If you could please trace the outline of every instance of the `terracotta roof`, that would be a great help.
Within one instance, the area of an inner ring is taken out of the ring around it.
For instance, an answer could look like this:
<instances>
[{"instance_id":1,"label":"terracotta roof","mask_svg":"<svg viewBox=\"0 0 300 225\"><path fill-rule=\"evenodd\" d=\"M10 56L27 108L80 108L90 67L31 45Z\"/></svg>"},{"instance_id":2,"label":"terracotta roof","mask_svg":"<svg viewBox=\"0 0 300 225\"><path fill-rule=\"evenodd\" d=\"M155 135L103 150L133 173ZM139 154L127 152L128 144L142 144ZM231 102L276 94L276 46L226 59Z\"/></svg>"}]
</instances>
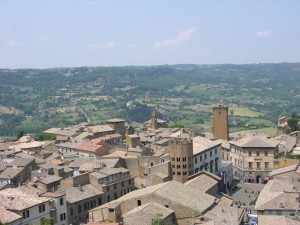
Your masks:
<instances>
[{"instance_id":1,"label":"terracotta roof","mask_svg":"<svg viewBox=\"0 0 300 225\"><path fill-rule=\"evenodd\" d=\"M237 225L241 224L241 221L243 221L243 216L245 213L245 209L240 209L236 207L228 207L216 205L213 209L209 210L205 215L204 213L204 217L211 219L214 221L214 224L221 225Z\"/></svg>"},{"instance_id":2,"label":"terracotta roof","mask_svg":"<svg viewBox=\"0 0 300 225\"><path fill-rule=\"evenodd\" d=\"M0 222L5 223L11 223L22 218L21 216L2 207L0 207Z\"/></svg>"},{"instance_id":3,"label":"terracotta roof","mask_svg":"<svg viewBox=\"0 0 300 225\"><path fill-rule=\"evenodd\" d=\"M58 128L51 128L45 131L44 132L44 133L53 134L61 136L67 136L71 137L77 134L76 132L70 129Z\"/></svg>"},{"instance_id":4,"label":"terracotta roof","mask_svg":"<svg viewBox=\"0 0 300 225\"><path fill-rule=\"evenodd\" d=\"M137 225L141 225L152 224L152 219L158 216L159 214L161 219L164 219L174 213L174 211L154 202L150 202L150 203L143 205L139 206L123 215L123 218L124 224Z\"/></svg>"},{"instance_id":5,"label":"terracotta roof","mask_svg":"<svg viewBox=\"0 0 300 225\"><path fill-rule=\"evenodd\" d=\"M8 144L6 143L0 143L0 151L9 150L10 148Z\"/></svg>"},{"instance_id":6,"label":"terracotta roof","mask_svg":"<svg viewBox=\"0 0 300 225\"><path fill-rule=\"evenodd\" d=\"M65 194L53 192L47 192L41 195L43 197L54 198L58 198L64 196L65 196Z\"/></svg>"},{"instance_id":7,"label":"terracotta roof","mask_svg":"<svg viewBox=\"0 0 300 225\"><path fill-rule=\"evenodd\" d=\"M274 148L279 145L279 141L273 139L269 139L262 137L256 136L252 136L250 137L244 138L237 141L230 141L230 145L231 144L241 147L259 148L265 147L268 148Z\"/></svg>"},{"instance_id":8,"label":"terracotta roof","mask_svg":"<svg viewBox=\"0 0 300 225\"><path fill-rule=\"evenodd\" d=\"M0 175L0 178L4 179L2 178L12 179L18 176L24 169L25 168L16 168L8 167L10 168L6 168Z\"/></svg>"},{"instance_id":9,"label":"terracotta roof","mask_svg":"<svg viewBox=\"0 0 300 225\"><path fill-rule=\"evenodd\" d=\"M105 125L96 125L98 126L94 126L88 127L88 132L90 131L94 133L105 132L109 131L113 131L115 130L110 127L111 126Z\"/></svg>"},{"instance_id":10,"label":"terracotta roof","mask_svg":"<svg viewBox=\"0 0 300 225\"><path fill-rule=\"evenodd\" d=\"M64 164L64 161L57 159L51 159L45 162L47 163L45 164L58 165Z\"/></svg>"},{"instance_id":11,"label":"terracotta roof","mask_svg":"<svg viewBox=\"0 0 300 225\"><path fill-rule=\"evenodd\" d=\"M276 179L272 180L269 180L262 190L256 202L255 206L255 210L284 210L282 209L289 210L300 210L299 205L297 199L299 196L293 185L287 182Z\"/></svg>"},{"instance_id":12,"label":"terracotta roof","mask_svg":"<svg viewBox=\"0 0 300 225\"><path fill-rule=\"evenodd\" d=\"M24 167L31 163L32 162L36 160L33 158L15 158L12 162L7 164L7 166L13 166Z\"/></svg>"},{"instance_id":13,"label":"terracotta roof","mask_svg":"<svg viewBox=\"0 0 300 225\"><path fill-rule=\"evenodd\" d=\"M292 171L296 171L298 167L298 165L296 164L294 165L293 165L277 169L274 170L270 172L269 176L274 176L284 173Z\"/></svg>"},{"instance_id":14,"label":"terracotta roof","mask_svg":"<svg viewBox=\"0 0 300 225\"><path fill-rule=\"evenodd\" d=\"M80 201L100 195L105 194L97 188L90 184L89 184L78 187L73 187L67 188L64 190L59 191L59 193L64 193L66 194L67 202L70 203L74 203Z\"/></svg>"},{"instance_id":15,"label":"terracotta roof","mask_svg":"<svg viewBox=\"0 0 300 225\"><path fill-rule=\"evenodd\" d=\"M44 184L50 184L61 180L64 178L55 175L52 175L48 176L38 181Z\"/></svg>"},{"instance_id":16,"label":"terracotta roof","mask_svg":"<svg viewBox=\"0 0 300 225\"><path fill-rule=\"evenodd\" d=\"M21 190L17 188L10 188L0 191L0 207L4 207L10 210L14 210L18 211L26 209L34 206L40 204L44 203L48 201L48 198L41 197L35 196L37 195L32 195L25 193Z\"/></svg>"},{"instance_id":17,"label":"terracotta roof","mask_svg":"<svg viewBox=\"0 0 300 225\"><path fill-rule=\"evenodd\" d=\"M201 171L198 176L192 179L187 181L187 182L183 184L190 187L197 189L204 192L208 191L209 189L218 184L218 181L222 179L221 178L216 176L217 175L211 176L208 174L208 172Z\"/></svg>"},{"instance_id":18,"label":"terracotta roof","mask_svg":"<svg viewBox=\"0 0 300 225\"><path fill-rule=\"evenodd\" d=\"M110 140L116 138L120 138L123 136L120 134L116 133L114 134L106 135L101 137L95 138L90 140L91 142L96 144L106 140Z\"/></svg>"},{"instance_id":19,"label":"terracotta roof","mask_svg":"<svg viewBox=\"0 0 300 225\"><path fill-rule=\"evenodd\" d=\"M269 215L259 215L259 224L268 225L300 225L300 221L295 220L291 218L285 216Z\"/></svg>"},{"instance_id":20,"label":"terracotta roof","mask_svg":"<svg viewBox=\"0 0 300 225\"><path fill-rule=\"evenodd\" d=\"M193 138L193 153L194 155L205 151L211 148L216 147L222 144L220 142L212 141L206 138L199 136Z\"/></svg>"}]
</instances>

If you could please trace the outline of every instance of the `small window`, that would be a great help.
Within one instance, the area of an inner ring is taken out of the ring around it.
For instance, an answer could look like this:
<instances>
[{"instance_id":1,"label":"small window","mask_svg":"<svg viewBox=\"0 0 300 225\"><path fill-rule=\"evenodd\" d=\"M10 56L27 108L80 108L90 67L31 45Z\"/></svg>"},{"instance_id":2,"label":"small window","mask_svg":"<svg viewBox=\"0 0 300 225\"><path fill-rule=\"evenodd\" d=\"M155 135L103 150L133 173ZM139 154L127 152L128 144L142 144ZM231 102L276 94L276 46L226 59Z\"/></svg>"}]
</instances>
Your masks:
<instances>
[{"instance_id":1,"label":"small window","mask_svg":"<svg viewBox=\"0 0 300 225\"><path fill-rule=\"evenodd\" d=\"M109 208L109 212L114 212L114 209Z\"/></svg>"},{"instance_id":2,"label":"small window","mask_svg":"<svg viewBox=\"0 0 300 225\"><path fill-rule=\"evenodd\" d=\"M141 206L141 200L137 200L137 206Z\"/></svg>"},{"instance_id":3,"label":"small window","mask_svg":"<svg viewBox=\"0 0 300 225\"><path fill-rule=\"evenodd\" d=\"M82 209L81 210L81 205L78 205L78 213L81 213Z\"/></svg>"},{"instance_id":4,"label":"small window","mask_svg":"<svg viewBox=\"0 0 300 225\"><path fill-rule=\"evenodd\" d=\"M100 198L102 197L98 198L98 205L101 205L102 203L102 198Z\"/></svg>"},{"instance_id":5,"label":"small window","mask_svg":"<svg viewBox=\"0 0 300 225\"><path fill-rule=\"evenodd\" d=\"M74 215L73 207L71 207L70 210L71 217L72 216Z\"/></svg>"},{"instance_id":6,"label":"small window","mask_svg":"<svg viewBox=\"0 0 300 225\"><path fill-rule=\"evenodd\" d=\"M29 210L24 210L23 213L23 219L25 219L29 217L30 215Z\"/></svg>"},{"instance_id":7,"label":"small window","mask_svg":"<svg viewBox=\"0 0 300 225\"><path fill-rule=\"evenodd\" d=\"M61 214L60 215L60 221L62 221L66 220L66 215L67 214L63 213Z\"/></svg>"},{"instance_id":8,"label":"small window","mask_svg":"<svg viewBox=\"0 0 300 225\"><path fill-rule=\"evenodd\" d=\"M45 212L45 204L43 204L39 206L39 213Z\"/></svg>"},{"instance_id":9,"label":"small window","mask_svg":"<svg viewBox=\"0 0 300 225\"><path fill-rule=\"evenodd\" d=\"M264 151L265 156L268 156L268 150L266 148Z\"/></svg>"},{"instance_id":10,"label":"small window","mask_svg":"<svg viewBox=\"0 0 300 225\"><path fill-rule=\"evenodd\" d=\"M64 203L64 199L62 198L64 197L60 198L60 205L63 205Z\"/></svg>"},{"instance_id":11,"label":"small window","mask_svg":"<svg viewBox=\"0 0 300 225\"><path fill-rule=\"evenodd\" d=\"M169 205L165 205L166 208L169 208Z\"/></svg>"}]
</instances>

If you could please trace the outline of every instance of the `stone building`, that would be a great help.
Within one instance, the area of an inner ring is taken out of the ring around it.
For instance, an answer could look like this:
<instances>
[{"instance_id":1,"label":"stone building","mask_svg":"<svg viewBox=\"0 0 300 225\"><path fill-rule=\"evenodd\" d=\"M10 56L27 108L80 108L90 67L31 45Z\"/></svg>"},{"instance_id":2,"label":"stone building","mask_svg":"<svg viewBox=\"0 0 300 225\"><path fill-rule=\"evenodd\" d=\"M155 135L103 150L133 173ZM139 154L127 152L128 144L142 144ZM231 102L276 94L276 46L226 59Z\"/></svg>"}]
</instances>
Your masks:
<instances>
[{"instance_id":1,"label":"stone building","mask_svg":"<svg viewBox=\"0 0 300 225\"><path fill-rule=\"evenodd\" d=\"M255 205L255 209L258 215L258 221L260 221L260 216L264 215L281 216L295 217L300 215L299 198L299 190L297 190L293 184L282 180L274 179L276 180L270 180L264 187L260 193L257 200Z\"/></svg>"},{"instance_id":2,"label":"stone building","mask_svg":"<svg viewBox=\"0 0 300 225\"><path fill-rule=\"evenodd\" d=\"M294 165L289 166L273 170L269 175L270 175L270 179L278 179L294 185L296 189L300 190L300 168L298 164L294 164Z\"/></svg>"},{"instance_id":3,"label":"stone building","mask_svg":"<svg viewBox=\"0 0 300 225\"><path fill-rule=\"evenodd\" d=\"M217 106L219 107L213 107L213 127L212 132L215 140L218 139L228 140L229 138L229 131L228 112L228 107L221 105Z\"/></svg>"},{"instance_id":4,"label":"stone building","mask_svg":"<svg viewBox=\"0 0 300 225\"><path fill-rule=\"evenodd\" d=\"M113 118L115 119L111 119L106 122L106 124L114 130L116 131L114 132L121 134L124 138L126 133L125 120L121 119Z\"/></svg>"},{"instance_id":5,"label":"stone building","mask_svg":"<svg viewBox=\"0 0 300 225\"><path fill-rule=\"evenodd\" d=\"M193 174L193 141L191 140L181 138L178 138L170 140L168 148L169 160L171 163L173 180L183 183L187 181L187 177Z\"/></svg>"},{"instance_id":6,"label":"stone building","mask_svg":"<svg viewBox=\"0 0 300 225\"><path fill-rule=\"evenodd\" d=\"M194 172L196 173L203 170L210 171L211 173L218 174L218 173L221 168L221 143L216 141L212 141L206 138L200 136L196 136L198 137L193 138L193 162Z\"/></svg>"},{"instance_id":7,"label":"stone building","mask_svg":"<svg viewBox=\"0 0 300 225\"><path fill-rule=\"evenodd\" d=\"M255 136L256 135L244 138L237 141L230 141L230 156L233 163L234 177L250 182L262 183L264 181L269 181L269 173L273 170L274 166L274 156L278 153L278 149L279 141L263 137Z\"/></svg>"}]
</instances>

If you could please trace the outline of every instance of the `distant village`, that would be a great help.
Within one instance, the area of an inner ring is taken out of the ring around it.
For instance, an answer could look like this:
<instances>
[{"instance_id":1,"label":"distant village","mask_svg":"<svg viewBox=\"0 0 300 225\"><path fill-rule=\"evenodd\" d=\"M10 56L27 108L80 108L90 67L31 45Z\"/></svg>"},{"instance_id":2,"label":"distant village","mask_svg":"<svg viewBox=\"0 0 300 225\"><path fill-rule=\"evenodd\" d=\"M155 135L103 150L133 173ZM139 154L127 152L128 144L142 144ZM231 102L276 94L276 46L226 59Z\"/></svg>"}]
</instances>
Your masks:
<instances>
[{"instance_id":1,"label":"distant village","mask_svg":"<svg viewBox=\"0 0 300 225\"><path fill-rule=\"evenodd\" d=\"M97 125L90 123L82 123L72 127L47 129L43 133L55 136L55 140L37 141L28 134L13 142L1 140L0 145L0 224L15 225L36 225L40 224L71 225L85 224L90 225L240 225L248 224L279 225L291 225L300 224L300 176L299 157L284 157L287 156L300 156L300 130L287 135L285 131L289 128L286 117L279 118L275 137L253 131L245 132L229 133L228 107L221 105L212 108L213 116L213 126L211 132L201 133L188 128L168 128L168 122L157 118L155 108L142 128L136 129L123 119L112 118L103 125Z\"/></svg>"}]
</instances>

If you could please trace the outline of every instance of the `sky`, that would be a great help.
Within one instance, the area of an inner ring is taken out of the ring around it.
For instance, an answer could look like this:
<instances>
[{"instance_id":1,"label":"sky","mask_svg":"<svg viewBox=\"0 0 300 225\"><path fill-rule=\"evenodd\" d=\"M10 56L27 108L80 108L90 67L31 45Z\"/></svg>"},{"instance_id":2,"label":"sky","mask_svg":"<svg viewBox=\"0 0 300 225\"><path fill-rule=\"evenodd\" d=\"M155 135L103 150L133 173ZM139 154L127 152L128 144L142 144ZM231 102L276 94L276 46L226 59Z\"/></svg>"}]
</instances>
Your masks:
<instances>
[{"instance_id":1,"label":"sky","mask_svg":"<svg viewBox=\"0 0 300 225\"><path fill-rule=\"evenodd\" d=\"M0 68L43 68L66 67L96 66L157 65L172 64L238 64L263 63L300 62L300 0L294 0L166 0L41 0L0 0Z\"/></svg>"}]
</instances>

